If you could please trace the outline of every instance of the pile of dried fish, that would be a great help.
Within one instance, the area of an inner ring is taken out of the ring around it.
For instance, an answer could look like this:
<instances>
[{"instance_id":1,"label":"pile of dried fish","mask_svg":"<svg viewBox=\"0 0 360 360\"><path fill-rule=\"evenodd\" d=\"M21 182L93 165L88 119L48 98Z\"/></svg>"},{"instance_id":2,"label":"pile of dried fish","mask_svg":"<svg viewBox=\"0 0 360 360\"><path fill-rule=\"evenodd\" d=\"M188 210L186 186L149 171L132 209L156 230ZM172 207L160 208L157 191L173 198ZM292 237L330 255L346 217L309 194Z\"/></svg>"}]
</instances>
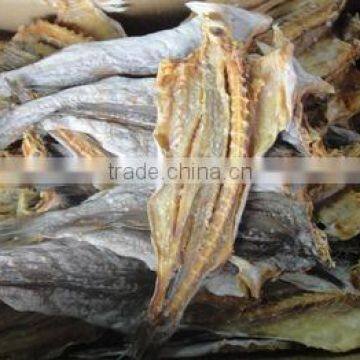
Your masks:
<instances>
[{"instance_id":1,"label":"pile of dried fish","mask_svg":"<svg viewBox=\"0 0 360 360\"><path fill-rule=\"evenodd\" d=\"M0 359L21 359L64 358L68 359L165 358L197 358L211 354L231 354L286 351L292 353L317 349L339 353L360 349L360 184L255 184L230 181L227 177L223 182L102 183L60 184L0 184L0 315ZM51 17L35 19L21 26L11 38L0 41L0 160L13 159L154 159L159 163L212 159L234 163L241 158L315 158L358 159L360 155L360 23L357 5L345 0L216 0L208 2L120 0L47 0ZM183 19L178 26L140 36L128 36L121 20L140 24L156 14Z\"/></svg>"}]
</instances>

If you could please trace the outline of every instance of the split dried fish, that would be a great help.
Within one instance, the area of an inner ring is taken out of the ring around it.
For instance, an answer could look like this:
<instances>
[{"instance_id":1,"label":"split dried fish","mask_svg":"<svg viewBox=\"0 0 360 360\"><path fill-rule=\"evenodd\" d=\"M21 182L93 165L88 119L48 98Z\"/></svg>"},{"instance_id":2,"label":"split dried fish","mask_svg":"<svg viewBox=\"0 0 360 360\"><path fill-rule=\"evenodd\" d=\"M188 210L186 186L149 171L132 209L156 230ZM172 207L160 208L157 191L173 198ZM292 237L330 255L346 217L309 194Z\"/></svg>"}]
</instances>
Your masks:
<instances>
[{"instance_id":1,"label":"split dried fish","mask_svg":"<svg viewBox=\"0 0 360 360\"><path fill-rule=\"evenodd\" d=\"M319 0L315 2L311 0L289 0L291 1L286 1L268 12L285 36L287 38L297 46L304 48L302 44L303 40L310 46L311 38L304 39L309 31L326 26L330 26L336 19L345 5L346 1L342 0ZM259 37L259 40L269 44L271 43L272 33L270 30L267 34ZM315 36L311 36L313 37L312 41L315 42L317 40Z\"/></svg>"},{"instance_id":2,"label":"split dried fish","mask_svg":"<svg viewBox=\"0 0 360 360\"><path fill-rule=\"evenodd\" d=\"M39 20L25 27L21 27L13 38L5 45L0 54L0 71L8 71L30 64L59 50L60 49L73 44L90 41L92 39L76 33L68 29L44 20Z\"/></svg>"},{"instance_id":3,"label":"split dried fish","mask_svg":"<svg viewBox=\"0 0 360 360\"><path fill-rule=\"evenodd\" d=\"M182 62L165 62L161 64L158 80L160 90L159 99L159 115L155 136L166 158L174 160L183 158L214 157L221 159L232 159L248 155L248 100L245 85L245 74L244 54L233 42L227 29L222 22L217 23L205 18L204 23L204 39L201 49ZM245 184L237 183L226 180L223 185L217 184L166 184L150 199L148 207L149 218L157 260L157 281L155 291L149 311L149 326L155 329L148 333L150 341L161 342L168 338L176 329L186 307L198 289L202 281L210 272L226 262L231 253L237 224L247 192Z\"/></svg>"},{"instance_id":4,"label":"split dried fish","mask_svg":"<svg viewBox=\"0 0 360 360\"><path fill-rule=\"evenodd\" d=\"M286 129L293 118L295 102L300 100L306 90L314 89L318 86L323 89L332 88L318 78L307 75L293 59L293 47L286 40L283 47L252 63L250 92L253 102L250 106L250 112L256 122L254 141L250 145L251 152L247 149L250 136L248 132L248 100L245 94L245 74L241 72L241 65L232 69L234 48L229 45L223 27L216 31L215 25L208 25L209 32L205 34L205 43L199 52L195 53L183 62L164 62L160 68L158 81L160 86L159 119L155 134L158 142L165 156L171 160L184 157L211 156L215 154L220 158L226 156L223 148L226 144L241 157L248 154L263 155L274 143L279 132ZM204 277L229 259L232 250L237 220L246 197L247 191L244 185L225 184L223 189L218 185L173 185L165 184L149 202L149 215L155 249L158 261L158 276L156 289L149 312L150 325L160 328L157 341L164 341L174 331L186 306L194 295ZM216 82L217 91L211 97L219 100L215 107L219 110L218 121L224 121L222 125L205 120L215 115L211 100L206 101L211 82ZM214 124L215 128L230 129L227 121L232 124L230 128L236 128L240 138L233 140L226 132L220 132L225 138L229 137L229 144L215 137L216 130L205 130ZM228 95L231 102L232 96L237 100L231 106L239 106L238 113L240 117L236 119L224 100ZM189 105L181 99L187 99L192 104L201 104L197 108ZM235 80L244 87L239 89L230 81ZM268 113L277 115L274 121L268 119ZM297 77L295 67L300 74L298 87L296 87ZM201 134L205 134L206 143L203 143ZM240 64L244 54L237 56ZM224 76L224 72L229 71L229 79ZM211 106L212 112L208 112L207 106ZM227 88L221 92L228 80Z\"/></svg>"},{"instance_id":5,"label":"split dried fish","mask_svg":"<svg viewBox=\"0 0 360 360\"><path fill-rule=\"evenodd\" d=\"M306 71L310 73L321 77L329 81L336 79L337 77L346 72L349 68L360 55L360 43L350 44L339 39L331 35L322 39L298 57L299 61Z\"/></svg>"},{"instance_id":6,"label":"split dried fish","mask_svg":"<svg viewBox=\"0 0 360 360\"><path fill-rule=\"evenodd\" d=\"M181 59L185 57L200 45L201 39L200 20L196 18L171 30L166 30L140 37L125 38L101 42L73 45L60 52L31 65L15 70L0 75L0 98L10 98L12 93L10 84L15 83L25 92L31 90L41 94L53 93L63 88L91 82L110 76L118 74L129 75L155 75L161 60L169 58L174 59ZM270 18L262 15L250 13L244 10L227 6L193 2L191 6L194 10L202 13L211 12L222 13L233 30L235 39L246 41L250 37L266 30L272 22Z\"/></svg>"},{"instance_id":7,"label":"split dried fish","mask_svg":"<svg viewBox=\"0 0 360 360\"><path fill-rule=\"evenodd\" d=\"M47 0L49 4L53 6L57 13L57 20L58 22L74 28L82 33L93 37L98 40L102 40L121 37L125 36L125 32L120 23L112 19L108 16L91 0Z\"/></svg>"}]
</instances>

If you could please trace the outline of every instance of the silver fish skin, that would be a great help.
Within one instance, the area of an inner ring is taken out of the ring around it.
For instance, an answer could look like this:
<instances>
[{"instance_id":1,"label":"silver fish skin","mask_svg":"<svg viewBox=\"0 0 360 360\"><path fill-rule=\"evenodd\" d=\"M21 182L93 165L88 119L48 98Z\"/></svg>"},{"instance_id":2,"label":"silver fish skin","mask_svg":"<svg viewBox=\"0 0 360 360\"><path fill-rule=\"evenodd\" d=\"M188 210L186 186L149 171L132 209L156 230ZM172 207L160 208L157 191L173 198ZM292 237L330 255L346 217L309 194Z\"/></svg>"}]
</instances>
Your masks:
<instances>
[{"instance_id":1,"label":"silver fish skin","mask_svg":"<svg viewBox=\"0 0 360 360\"><path fill-rule=\"evenodd\" d=\"M120 159L129 157L136 158L157 158L157 150L153 135L153 130L154 124L150 123L142 123L140 127L136 122L121 123L101 121L87 118L82 116L66 115L67 116L60 115L47 118L38 125L39 129L48 133L57 140L56 130L61 129L65 129L77 132L86 133L96 140L106 151ZM61 144L66 147L65 143Z\"/></svg>"},{"instance_id":2,"label":"silver fish skin","mask_svg":"<svg viewBox=\"0 0 360 360\"><path fill-rule=\"evenodd\" d=\"M148 117L150 122L156 118L155 96L154 79L150 78L135 79L116 76L108 79L102 80L97 83L68 89L55 94L51 95L28 102L3 112L0 118L0 149L3 149L18 139L26 128L38 122L42 119L62 110L70 109L75 110L82 107L95 108L99 106L114 106L119 112L119 116L131 120L139 115L141 118Z\"/></svg>"},{"instance_id":3,"label":"silver fish skin","mask_svg":"<svg viewBox=\"0 0 360 360\"><path fill-rule=\"evenodd\" d=\"M67 228L76 227L80 224L88 229L98 229L110 226L123 227L146 230L149 228L146 209L147 200L150 196L154 189L149 185L132 185L122 184L111 189L101 191L82 203L78 206L63 210L48 212L35 216L5 220L0 223L0 244L5 243L12 239L17 240L21 242L23 238L36 237L50 237L62 229Z\"/></svg>"},{"instance_id":4,"label":"silver fish skin","mask_svg":"<svg viewBox=\"0 0 360 360\"><path fill-rule=\"evenodd\" d=\"M36 63L0 75L0 97L10 97L12 93L12 84L21 89L34 91L42 95L52 93L64 88L96 81L103 78L115 75L130 75L141 76L156 75L159 64L163 59L182 59L198 48L201 42L201 19L197 17L170 30L165 30L144 36L124 38L113 40L73 45ZM245 42L255 35L263 32L270 26L272 19L267 16L249 12L245 10L226 5L213 4L197 2L190 2L189 7L199 14L215 13L223 16L225 21L234 32L234 39Z\"/></svg>"},{"instance_id":5,"label":"silver fish skin","mask_svg":"<svg viewBox=\"0 0 360 360\"><path fill-rule=\"evenodd\" d=\"M145 309L153 287L154 276L143 263L134 259L121 257L106 249L93 246L87 243L75 241L71 238L67 238L9 250L0 250L0 269L3 275L0 281L0 300L18 311L29 311L51 315L68 316L82 319L88 323L118 330L127 333L133 331L140 321L141 314Z\"/></svg>"}]
</instances>

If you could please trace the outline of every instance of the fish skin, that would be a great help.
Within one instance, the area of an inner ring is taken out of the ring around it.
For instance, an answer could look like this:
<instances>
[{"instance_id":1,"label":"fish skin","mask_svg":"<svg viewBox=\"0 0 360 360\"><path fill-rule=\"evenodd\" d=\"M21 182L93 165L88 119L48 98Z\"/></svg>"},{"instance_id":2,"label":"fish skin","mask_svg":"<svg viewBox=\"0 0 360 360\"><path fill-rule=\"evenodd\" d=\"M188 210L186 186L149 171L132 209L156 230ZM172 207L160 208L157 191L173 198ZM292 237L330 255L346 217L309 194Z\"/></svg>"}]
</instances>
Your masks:
<instances>
[{"instance_id":1,"label":"fish skin","mask_svg":"<svg viewBox=\"0 0 360 360\"><path fill-rule=\"evenodd\" d=\"M130 258L121 257L107 249L96 247L85 242L79 242L69 238L65 238L24 247L5 250L0 250L0 266L4 275L0 281L0 299L18 311L29 311L57 315L63 315L81 319L93 324L127 333L131 332L138 323L152 291L154 276L141 261Z\"/></svg>"},{"instance_id":2,"label":"fish skin","mask_svg":"<svg viewBox=\"0 0 360 360\"><path fill-rule=\"evenodd\" d=\"M63 91L56 94L34 100L26 103L4 112L0 119L0 125L2 129L0 132L0 148L5 148L13 142L17 140L23 131L40 120L64 109L69 108L75 109L83 106L81 105L94 107L104 105L116 105L122 111L126 110L130 113L130 117L134 117L137 112L141 114L155 113L154 100L155 95L154 92L153 79L136 79L120 77L114 77L100 81L97 83L69 89Z\"/></svg>"},{"instance_id":3,"label":"fish skin","mask_svg":"<svg viewBox=\"0 0 360 360\"><path fill-rule=\"evenodd\" d=\"M57 131L61 129L66 129L75 132L87 134L96 140L106 152L120 158L156 158L157 151L152 132L155 124L149 123L147 127L137 125L129 121L128 124L100 121L85 117L70 115L63 115L59 116L55 116L46 119L39 124L38 128L47 132L56 139L58 140ZM71 144L62 143L65 147L70 148Z\"/></svg>"},{"instance_id":4,"label":"fish skin","mask_svg":"<svg viewBox=\"0 0 360 360\"><path fill-rule=\"evenodd\" d=\"M132 185L123 184L110 189L104 190L94 195L84 202L77 206L62 210L49 212L39 215L35 215L25 218L11 219L1 222L0 231L0 244L15 238L20 239L32 236L50 236L64 227L77 226L78 222L83 225L87 224L89 229L95 229L105 227L115 223L117 227L125 227L139 229L148 229L148 220L146 210L146 206L147 200L154 189L151 185L136 186Z\"/></svg>"},{"instance_id":5,"label":"fish skin","mask_svg":"<svg viewBox=\"0 0 360 360\"><path fill-rule=\"evenodd\" d=\"M11 96L11 83L17 83L23 90L32 90L42 95L58 91L63 88L96 81L102 78L117 75L129 75L144 76L156 74L160 61L167 58L172 59L183 59L201 44L201 23L199 18L195 18L175 28L140 37L125 38L101 42L73 45L53 55L34 64L15 70L0 75L0 97L6 98ZM254 19L254 15L244 10L224 5L217 5L214 11L211 4L199 4L195 5L203 12L223 12L230 25L240 23L245 19L245 23L250 25L245 34L241 33L234 34L235 39L244 40L244 35L253 34L264 31L270 26L271 20L268 16L256 15L257 21L249 23L249 19Z\"/></svg>"}]
</instances>

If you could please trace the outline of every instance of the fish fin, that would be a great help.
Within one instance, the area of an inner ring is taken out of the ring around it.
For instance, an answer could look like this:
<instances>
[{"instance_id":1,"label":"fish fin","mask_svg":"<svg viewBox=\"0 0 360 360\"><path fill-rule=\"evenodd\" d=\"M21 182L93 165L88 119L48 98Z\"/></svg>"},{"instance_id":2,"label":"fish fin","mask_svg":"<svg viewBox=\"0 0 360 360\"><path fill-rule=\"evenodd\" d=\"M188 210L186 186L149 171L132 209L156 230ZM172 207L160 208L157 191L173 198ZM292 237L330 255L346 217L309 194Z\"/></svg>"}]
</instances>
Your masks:
<instances>
[{"instance_id":1,"label":"fish fin","mask_svg":"<svg viewBox=\"0 0 360 360\"><path fill-rule=\"evenodd\" d=\"M189 9L200 16L207 16L212 18L220 17L229 28L232 35L235 40L244 42L248 46L253 37L266 31L270 26L272 22L272 18L266 15L254 12L250 12L243 9L228 5L211 3L207 3L196 1L191 1L186 4Z\"/></svg>"},{"instance_id":2,"label":"fish fin","mask_svg":"<svg viewBox=\"0 0 360 360\"><path fill-rule=\"evenodd\" d=\"M248 261L235 255L231 257L230 262L238 268L238 276L240 284L245 284L248 289L251 296L256 299L260 298L261 294L261 290L265 282L280 275L280 272L276 266L272 264L268 263L259 263L255 265L252 264Z\"/></svg>"}]
</instances>

